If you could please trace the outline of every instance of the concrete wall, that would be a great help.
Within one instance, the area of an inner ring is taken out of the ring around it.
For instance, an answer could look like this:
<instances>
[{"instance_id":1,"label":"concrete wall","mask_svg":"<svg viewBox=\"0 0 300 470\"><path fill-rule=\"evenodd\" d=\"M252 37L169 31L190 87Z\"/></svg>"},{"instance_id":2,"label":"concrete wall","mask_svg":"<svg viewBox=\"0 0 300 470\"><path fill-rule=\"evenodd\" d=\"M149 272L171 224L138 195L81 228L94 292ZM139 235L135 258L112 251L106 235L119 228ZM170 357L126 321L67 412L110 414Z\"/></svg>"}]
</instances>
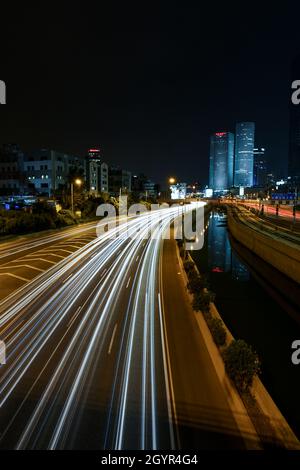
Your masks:
<instances>
[{"instance_id":1,"label":"concrete wall","mask_svg":"<svg viewBox=\"0 0 300 470\"><path fill-rule=\"evenodd\" d=\"M249 249L283 273L298 283L300 283L300 246L288 241L279 239L271 235L267 235L262 232L254 230L235 219L229 208L228 213L228 227L234 238Z\"/></svg>"}]
</instances>

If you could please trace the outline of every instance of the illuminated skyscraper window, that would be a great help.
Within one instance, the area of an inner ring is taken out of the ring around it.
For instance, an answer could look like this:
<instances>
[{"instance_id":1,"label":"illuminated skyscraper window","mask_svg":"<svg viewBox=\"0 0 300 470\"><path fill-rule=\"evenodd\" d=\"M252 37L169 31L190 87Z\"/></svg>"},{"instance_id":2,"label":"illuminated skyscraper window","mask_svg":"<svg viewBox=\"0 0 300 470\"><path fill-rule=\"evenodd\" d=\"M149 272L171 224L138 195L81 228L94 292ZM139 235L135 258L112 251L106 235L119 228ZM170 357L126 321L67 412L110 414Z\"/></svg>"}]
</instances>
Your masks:
<instances>
[{"instance_id":1,"label":"illuminated skyscraper window","mask_svg":"<svg viewBox=\"0 0 300 470\"><path fill-rule=\"evenodd\" d=\"M236 133L235 156L234 186L239 187L253 187L254 152L254 144L255 124L252 122L241 122L236 124Z\"/></svg>"},{"instance_id":2,"label":"illuminated skyscraper window","mask_svg":"<svg viewBox=\"0 0 300 470\"><path fill-rule=\"evenodd\" d=\"M224 191L233 186L233 175L234 153L234 134L229 132L218 132L211 135L210 148L210 164L209 187L215 191Z\"/></svg>"}]
</instances>

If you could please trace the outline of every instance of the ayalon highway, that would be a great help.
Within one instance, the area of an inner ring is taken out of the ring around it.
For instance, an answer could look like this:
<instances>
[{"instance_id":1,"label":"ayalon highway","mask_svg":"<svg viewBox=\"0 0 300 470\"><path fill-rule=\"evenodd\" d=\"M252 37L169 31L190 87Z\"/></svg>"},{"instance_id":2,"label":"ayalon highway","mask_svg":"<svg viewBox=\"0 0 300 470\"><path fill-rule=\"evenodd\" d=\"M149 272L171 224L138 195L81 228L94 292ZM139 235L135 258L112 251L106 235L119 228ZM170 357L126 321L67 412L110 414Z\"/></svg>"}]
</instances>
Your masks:
<instances>
[{"instance_id":1,"label":"ayalon highway","mask_svg":"<svg viewBox=\"0 0 300 470\"><path fill-rule=\"evenodd\" d=\"M132 218L101 234L36 276L0 302L0 339L6 343L7 363L0 366L0 449L179 449L186 440L185 436L200 436L196 446L200 448L204 430L201 426L201 407L197 412L198 426L180 426L176 409L177 395L191 407L193 398L184 396L190 385L185 380L194 380L192 395L205 397L206 408L205 413L206 439L203 445L207 449L211 427L208 410L212 412L214 429L222 429L223 448L243 448L244 444L219 382L204 346L197 342L189 320L183 322L182 316L178 316L180 331L191 336L195 362L184 365L185 352L182 348L181 362L174 363L174 333L168 330L168 319L165 311L172 300L172 293L168 292L168 275L174 284L177 273L177 266L169 266L163 281L162 257L163 251L162 235L178 214L178 208L170 208ZM55 243L61 235L50 235L45 238L33 240L22 246L19 242L2 250L1 255L15 256L23 250L35 250L46 243ZM205 372L199 368L198 355L205 357ZM92 230L92 225L85 228L79 227L77 231ZM215 433L211 437L211 446L215 446ZM177 304L174 308L174 316L181 305ZM176 293L177 302L181 301L180 293ZM164 301L163 285L166 290Z\"/></svg>"}]
</instances>

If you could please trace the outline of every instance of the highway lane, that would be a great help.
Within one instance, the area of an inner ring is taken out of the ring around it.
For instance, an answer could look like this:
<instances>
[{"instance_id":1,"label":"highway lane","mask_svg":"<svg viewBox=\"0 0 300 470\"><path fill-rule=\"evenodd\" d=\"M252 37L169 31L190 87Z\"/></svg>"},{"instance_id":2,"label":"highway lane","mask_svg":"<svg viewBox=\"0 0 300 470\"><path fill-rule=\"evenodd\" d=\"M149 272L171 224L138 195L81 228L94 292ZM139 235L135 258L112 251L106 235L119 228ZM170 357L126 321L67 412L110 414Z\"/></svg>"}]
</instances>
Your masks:
<instances>
[{"instance_id":1,"label":"highway lane","mask_svg":"<svg viewBox=\"0 0 300 470\"><path fill-rule=\"evenodd\" d=\"M144 240L144 236L157 217L156 227L158 235L178 211L168 210L148 220L146 216L128 223L134 228L139 228L141 237L129 240L126 233L115 239L111 239L111 233L105 234L68 257L5 300L1 302L0 331L1 337L7 344L7 365L1 367L0 388L1 448L152 448L173 446L166 400L167 392L162 355L163 343L159 322L156 277L158 254L161 244L159 239Z\"/></svg>"},{"instance_id":2,"label":"highway lane","mask_svg":"<svg viewBox=\"0 0 300 470\"><path fill-rule=\"evenodd\" d=\"M0 367L0 448L35 449L164 449L179 448L177 423L174 418L176 406L174 402L172 372L168 353L175 339L174 333L166 334L165 314L161 298L161 283L159 267L162 245L161 235L178 214L178 209L166 209L130 220L96 238L0 302L0 339L5 341L7 348L7 364ZM139 235L128 238L128 229ZM148 237L150 229L154 237ZM207 393L206 384L202 393Z\"/></svg>"},{"instance_id":3,"label":"highway lane","mask_svg":"<svg viewBox=\"0 0 300 470\"><path fill-rule=\"evenodd\" d=\"M273 222L268 219L263 219L253 213L248 209L242 206L234 207L236 206L229 206L231 210L233 215L242 223L250 227L255 230L262 231L267 234L273 237L282 239L295 244L298 245L300 241L299 233L293 231Z\"/></svg>"},{"instance_id":4,"label":"highway lane","mask_svg":"<svg viewBox=\"0 0 300 470\"><path fill-rule=\"evenodd\" d=\"M179 448L196 448L200 450L245 449L245 443L229 405L227 391L225 387L221 384L216 372L202 335L197 324L184 283L183 276L176 253L176 242L172 240L165 240L163 249L164 263L161 263L162 277L162 292L167 335L169 339L170 365L172 376L175 410Z\"/></svg>"},{"instance_id":5,"label":"highway lane","mask_svg":"<svg viewBox=\"0 0 300 470\"><path fill-rule=\"evenodd\" d=\"M41 238L37 239L35 235L33 240L29 237L24 237L24 240L20 239L12 241L8 243L0 244L0 301L29 281L37 277L39 273L47 270L61 260L96 238L97 235L96 230L98 226L105 226L106 222L99 221L98 223L94 222L69 229L49 234L41 234Z\"/></svg>"},{"instance_id":6,"label":"highway lane","mask_svg":"<svg viewBox=\"0 0 300 470\"><path fill-rule=\"evenodd\" d=\"M60 231L54 231L51 233L32 234L28 236L18 237L14 240L5 241L1 241L0 246L0 265L9 261L14 260L47 247L54 246L62 241L70 240L89 233L95 233L97 222L94 221L89 223L69 228L63 229Z\"/></svg>"},{"instance_id":7,"label":"highway lane","mask_svg":"<svg viewBox=\"0 0 300 470\"><path fill-rule=\"evenodd\" d=\"M283 224L284 222L289 222L289 224L293 223L296 227L298 223L299 225L300 217L299 211L296 212L295 217L293 214L293 206L278 204L278 216L276 213L276 204L272 204L264 202L263 203L255 201L246 201L244 202L239 202L239 205L242 205L246 207L251 207L257 210L261 210L263 204L264 208L264 217L269 218L273 218L274 222L276 221L280 223L281 220Z\"/></svg>"}]
</instances>

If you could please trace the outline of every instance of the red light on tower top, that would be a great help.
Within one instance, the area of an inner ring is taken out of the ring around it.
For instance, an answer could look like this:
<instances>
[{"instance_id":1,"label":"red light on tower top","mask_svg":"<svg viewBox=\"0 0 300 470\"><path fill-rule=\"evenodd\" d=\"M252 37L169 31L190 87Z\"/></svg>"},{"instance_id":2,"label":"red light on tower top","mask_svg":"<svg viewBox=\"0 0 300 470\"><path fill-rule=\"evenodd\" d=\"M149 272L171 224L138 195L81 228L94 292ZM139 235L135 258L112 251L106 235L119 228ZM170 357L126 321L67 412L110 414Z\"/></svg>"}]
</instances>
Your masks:
<instances>
[{"instance_id":1,"label":"red light on tower top","mask_svg":"<svg viewBox=\"0 0 300 470\"><path fill-rule=\"evenodd\" d=\"M217 132L214 134L218 137L222 137L228 133L226 132Z\"/></svg>"}]
</instances>

